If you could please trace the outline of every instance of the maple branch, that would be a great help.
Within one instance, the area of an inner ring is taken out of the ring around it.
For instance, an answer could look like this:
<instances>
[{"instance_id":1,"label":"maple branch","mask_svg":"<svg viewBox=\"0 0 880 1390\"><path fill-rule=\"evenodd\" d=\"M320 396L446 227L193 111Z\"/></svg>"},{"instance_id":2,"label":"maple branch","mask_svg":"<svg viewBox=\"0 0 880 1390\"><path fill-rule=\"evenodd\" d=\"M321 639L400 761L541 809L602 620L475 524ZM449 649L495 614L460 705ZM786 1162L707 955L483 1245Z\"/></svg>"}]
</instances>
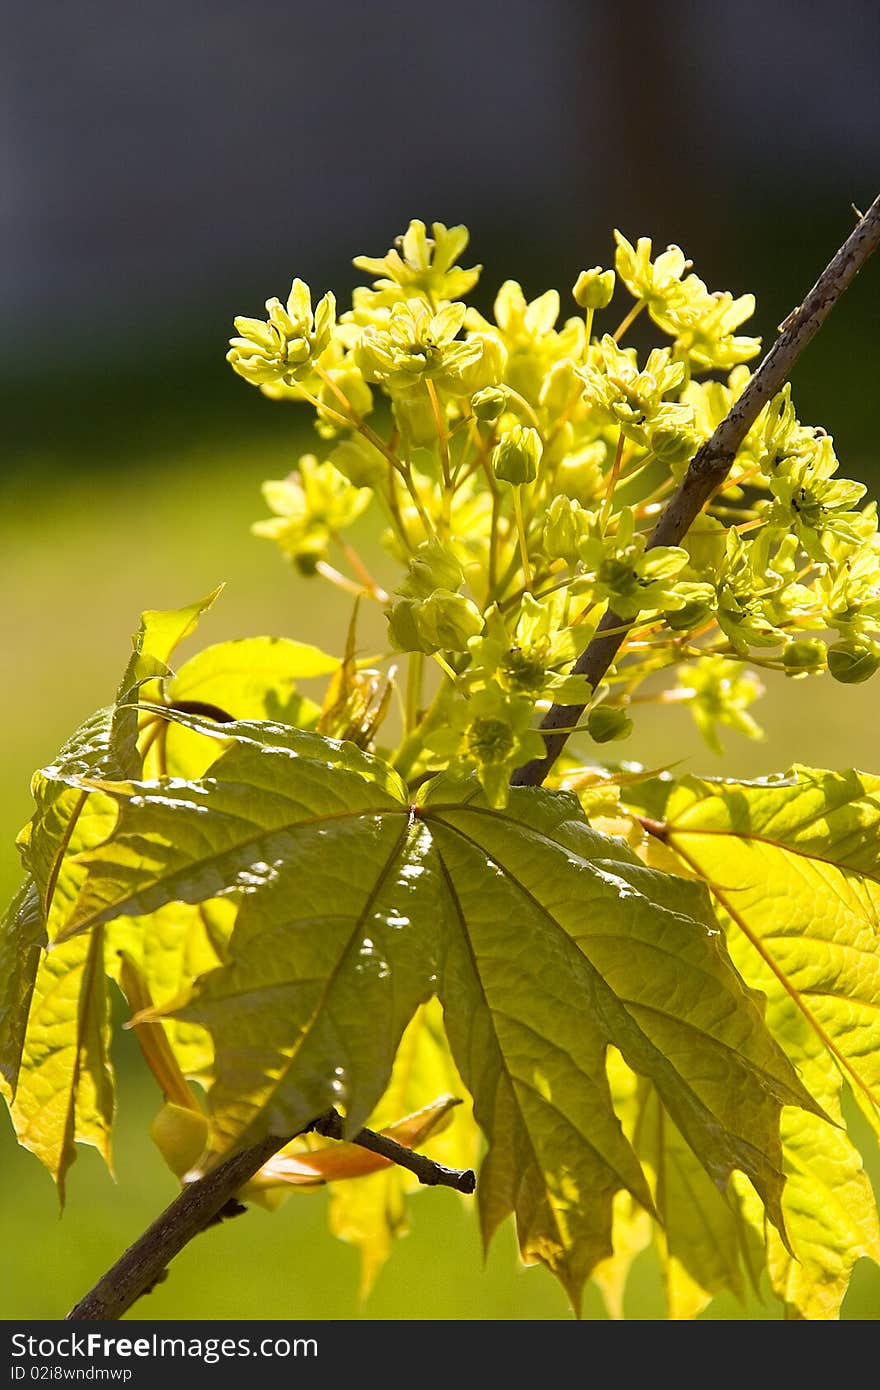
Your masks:
<instances>
[{"instance_id":1,"label":"maple branch","mask_svg":"<svg viewBox=\"0 0 880 1390\"><path fill-rule=\"evenodd\" d=\"M198 1180L188 1184L158 1218L124 1253L67 1315L67 1320L117 1320L142 1296L163 1278L168 1264L197 1234L214 1221L239 1190L290 1137L270 1135L258 1144L229 1158Z\"/></svg>"},{"instance_id":2,"label":"maple branch","mask_svg":"<svg viewBox=\"0 0 880 1390\"><path fill-rule=\"evenodd\" d=\"M798 358L880 242L880 199L878 195L799 306L784 320L779 336L750 379L744 391L707 442L701 446L647 541L647 547L678 545L716 489L725 481L736 453L763 407L784 386ZM539 725L545 741L546 753L517 769L511 779L511 785L540 785L549 772L587 705L553 705ZM609 609L600 623L595 635L574 666L572 674L585 675L595 691L611 664L632 625Z\"/></svg>"},{"instance_id":3,"label":"maple branch","mask_svg":"<svg viewBox=\"0 0 880 1390\"><path fill-rule=\"evenodd\" d=\"M297 1136L270 1135L259 1143L231 1157L200 1179L189 1183L149 1228L134 1242L69 1313L66 1320L116 1320L157 1283L163 1279L170 1261L200 1232L225 1215L242 1210L236 1202L236 1194L276 1152ZM472 1169L456 1171L411 1150L388 1137L363 1128L349 1141L411 1171L422 1184L446 1186L470 1195L475 1189L476 1177ZM333 1139L343 1139L343 1120L335 1109L328 1110L298 1133L314 1132Z\"/></svg>"},{"instance_id":4,"label":"maple branch","mask_svg":"<svg viewBox=\"0 0 880 1390\"><path fill-rule=\"evenodd\" d=\"M388 1136L363 1127L350 1141L413 1173L423 1185L442 1185L469 1195L475 1191L476 1175L472 1169L459 1170L450 1168L414 1151ZM324 1136L336 1139L343 1138L342 1121L336 1110L331 1110L326 1116L322 1116L313 1126L314 1131Z\"/></svg>"}]
</instances>

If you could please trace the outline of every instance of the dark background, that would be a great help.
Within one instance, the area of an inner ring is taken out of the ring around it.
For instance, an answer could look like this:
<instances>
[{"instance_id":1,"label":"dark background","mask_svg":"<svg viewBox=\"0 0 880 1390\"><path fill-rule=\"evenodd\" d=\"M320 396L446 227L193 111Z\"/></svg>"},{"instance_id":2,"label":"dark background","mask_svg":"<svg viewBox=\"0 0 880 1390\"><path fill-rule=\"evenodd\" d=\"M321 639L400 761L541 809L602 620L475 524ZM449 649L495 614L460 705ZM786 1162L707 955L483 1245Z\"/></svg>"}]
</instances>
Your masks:
<instances>
[{"instance_id":1,"label":"dark background","mask_svg":"<svg viewBox=\"0 0 880 1390\"><path fill-rule=\"evenodd\" d=\"M766 335L801 295L851 224L850 204L871 201L878 175L880 7L866 0L833 3L611 3L607 0L455 0L434 7L395 0L333 0L319 7L296 0L85 0L70 2L8 6L3 41L0 234L5 330L0 344L9 446L48 459L76 448L94 458L117 451L116 418L125 418L128 450L171 429L202 432L201 409L240 424L257 405L222 364L232 313L256 313L269 293L284 294L293 275L343 292L355 279L349 260L356 252L382 253L411 217L469 224L475 257L491 264L480 290L486 300L509 273L533 290L572 283L580 267L610 260L610 229L682 243L710 285L759 294L757 330ZM821 416L837 403L838 437L862 451L859 423L874 375L851 357L840 372L841 345L877 326L876 295L863 290L802 369Z\"/></svg>"},{"instance_id":2,"label":"dark background","mask_svg":"<svg viewBox=\"0 0 880 1390\"><path fill-rule=\"evenodd\" d=\"M770 341L780 320L796 305L880 185L880 7L868 0L650 4L565 0L447 0L437 7L387 0L306 5L294 0L84 0L5 4L0 43L0 654L0 898L7 899L21 876L13 836L29 815L28 776L116 686L141 609L184 605L226 579L227 591L200 628L198 644L269 631L333 647L349 614L285 568L273 548L248 536L248 524L263 513L259 481L286 473L312 438L303 412L266 402L223 362L234 314L259 314L268 295L285 297L294 274L346 301L355 253L382 254L413 216L472 228L471 261L487 265L475 299L486 308L504 277L519 278L530 297L612 257L612 230L681 243L710 287L758 294L753 331ZM567 1302L546 1270L518 1270L509 1225L498 1235L484 1274L474 1222L451 1193L428 1193L413 1203L415 1227L361 1306L355 1252L327 1235L323 1197L296 1198L271 1219L258 1211L195 1240L136 1313L141 1317L568 1318ZM5 1118L0 1139L0 1318L59 1317L173 1196L175 1185L144 1134L160 1098L142 1077L130 1032L114 1044L121 1086L116 1186L88 1150L72 1170L64 1221L37 1160L17 1148ZM724 759L711 758L682 712L644 713L627 755L689 771L755 776L799 761L880 769L874 682L860 688L778 681L759 712L769 734L765 746L728 739ZM834 434L844 473L876 486L880 259L869 265L796 369L793 387L801 418ZM632 1318L664 1316L657 1262L639 1258L626 1304ZM880 1270L862 1260L843 1311L848 1318L880 1317ZM778 1304L719 1298L706 1317L779 1317ZM864 1154L876 1180L880 1172L876 1144L863 1125ZM585 1314L604 1315L593 1288Z\"/></svg>"}]
</instances>

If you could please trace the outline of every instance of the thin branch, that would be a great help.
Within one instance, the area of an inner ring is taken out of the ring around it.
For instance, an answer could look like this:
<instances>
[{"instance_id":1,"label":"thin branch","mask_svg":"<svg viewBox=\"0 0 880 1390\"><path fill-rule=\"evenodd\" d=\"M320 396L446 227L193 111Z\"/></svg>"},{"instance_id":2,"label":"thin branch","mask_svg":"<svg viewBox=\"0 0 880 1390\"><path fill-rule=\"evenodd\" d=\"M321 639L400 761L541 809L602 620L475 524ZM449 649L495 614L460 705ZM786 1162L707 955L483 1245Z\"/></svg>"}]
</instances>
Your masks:
<instances>
[{"instance_id":1,"label":"thin branch","mask_svg":"<svg viewBox=\"0 0 880 1390\"><path fill-rule=\"evenodd\" d=\"M231 1157L203 1177L187 1185L179 1195L70 1312L66 1320L117 1320L145 1293L164 1277L168 1264L200 1232L223 1216L226 1209L237 1212L236 1194L276 1152L297 1136L269 1136L258 1144ZM469 1195L475 1191L476 1177L472 1169L456 1171L411 1150L388 1137L364 1127L349 1141L411 1171L423 1185L443 1185ZM315 1132L332 1139L344 1138L343 1120L336 1110L330 1108L300 1133Z\"/></svg>"},{"instance_id":2,"label":"thin branch","mask_svg":"<svg viewBox=\"0 0 880 1390\"><path fill-rule=\"evenodd\" d=\"M877 197L801 303L786 319L779 336L741 394L710 439L699 448L681 484L671 498L647 542L647 547L678 545L702 509L727 476L739 447L764 406L784 386L798 358L880 242L880 196ZM545 738L546 754L517 769L511 779L512 785L541 785L566 743L569 729L579 721L586 705L553 705L539 726ZM573 673L586 676L594 691L608 671L631 625L609 610L600 623L596 634L573 668Z\"/></svg>"},{"instance_id":3,"label":"thin branch","mask_svg":"<svg viewBox=\"0 0 880 1390\"><path fill-rule=\"evenodd\" d=\"M468 1195L475 1191L476 1175L472 1169L459 1170L449 1168L412 1150L387 1136L363 1127L350 1141L413 1173L421 1184L430 1186L439 1185L448 1187ZM334 1109L313 1124L314 1131L324 1136L336 1139L343 1138L342 1119Z\"/></svg>"},{"instance_id":4,"label":"thin branch","mask_svg":"<svg viewBox=\"0 0 880 1390\"><path fill-rule=\"evenodd\" d=\"M276 1151L290 1141L291 1136L269 1136L258 1144L229 1158L203 1177L189 1184L146 1231L133 1243L67 1316L67 1320L114 1320L120 1318L146 1291L163 1278L167 1265L194 1237L215 1219L236 1194Z\"/></svg>"}]
</instances>

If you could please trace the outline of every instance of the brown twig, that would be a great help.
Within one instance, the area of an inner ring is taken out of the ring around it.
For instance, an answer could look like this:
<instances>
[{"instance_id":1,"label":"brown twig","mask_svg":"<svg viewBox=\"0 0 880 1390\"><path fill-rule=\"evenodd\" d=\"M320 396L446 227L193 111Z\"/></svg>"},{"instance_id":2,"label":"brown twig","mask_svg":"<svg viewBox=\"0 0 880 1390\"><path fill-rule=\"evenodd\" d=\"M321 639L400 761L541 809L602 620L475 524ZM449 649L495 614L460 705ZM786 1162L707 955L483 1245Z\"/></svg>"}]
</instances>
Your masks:
<instances>
[{"instance_id":1,"label":"brown twig","mask_svg":"<svg viewBox=\"0 0 880 1390\"><path fill-rule=\"evenodd\" d=\"M708 441L701 446L647 541L647 547L676 545L684 538L694 520L728 474L736 453L764 405L784 386L798 358L880 242L880 196L877 197L799 306L786 319L781 333L751 378L744 391ZM541 723L547 753L517 769L511 779L512 785L540 785L548 774L585 709L586 705L553 705ZM595 691L613 661L632 623L627 623L612 611L607 611L595 635L573 668L573 674L585 675Z\"/></svg>"},{"instance_id":2,"label":"brown twig","mask_svg":"<svg viewBox=\"0 0 880 1390\"><path fill-rule=\"evenodd\" d=\"M131 1245L67 1316L67 1320L115 1320L121 1317L139 1297L163 1278L168 1264L197 1234L213 1221L235 1194L290 1137L269 1136L258 1144L231 1157L200 1179L189 1184L146 1231Z\"/></svg>"},{"instance_id":3,"label":"brown twig","mask_svg":"<svg viewBox=\"0 0 880 1390\"><path fill-rule=\"evenodd\" d=\"M231 1157L203 1177L187 1185L160 1217L138 1238L69 1313L66 1320L117 1320L145 1293L163 1279L169 1263L199 1233L225 1213L240 1210L234 1196L272 1156L295 1136L270 1135L259 1143ZM425 1185L442 1185L470 1195L476 1188L475 1172L449 1168L411 1150L388 1137L363 1128L350 1141L373 1152L410 1171ZM343 1120L333 1108L314 1120L302 1133L312 1131L333 1139L343 1139Z\"/></svg>"},{"instance_id":4,"label":"brown twig","mask_svg":"<svg viewBox=\"0 0 880 1390\"><path fill-rule=\"evenodd\" d=\"M410 1149L390 1137L363 1127L350 1141L413 1173L423 1185L439 1185L448 1187L468 1195L475 1191L476 1176L472 1169L459 1170L449 1168ZM334 1139L343 1139L342 1121L338 1113L332 1110L313 1125L315 1132Z\"/></svg>"}]
</instances>

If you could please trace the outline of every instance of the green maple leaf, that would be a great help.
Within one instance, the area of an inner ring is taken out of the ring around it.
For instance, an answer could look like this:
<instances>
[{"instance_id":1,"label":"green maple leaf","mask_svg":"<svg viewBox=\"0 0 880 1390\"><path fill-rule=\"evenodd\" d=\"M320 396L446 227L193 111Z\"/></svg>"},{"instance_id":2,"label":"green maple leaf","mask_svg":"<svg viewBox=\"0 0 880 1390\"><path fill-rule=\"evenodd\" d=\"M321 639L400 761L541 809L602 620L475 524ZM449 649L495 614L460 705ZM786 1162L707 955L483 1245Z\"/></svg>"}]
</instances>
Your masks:
<instances>
[{"instance_id":1,"label":"green maple leaf","mask_svg":"<svg viewBox=\"0 0 880 1390\"><path fill-rule=\"evenodd\" d=\"M332 1182L329 1188L329 1225L335 1235L358 1246L361 1256L360 1295L365 1299L391 1252L394 1240L409 1231L407 1196L424 1189L411 1172L393 1163L381 1171L366 1177ZM461 1101L466 1093L450 1056L439 1004L435 998L416 1012L403 1037L396 1056L390 1084L369 1120L370 1129L379 1130L430 1099L446 1095ZM419 1152L450 1168L464 1169L476 1166L479 1134L466 1107L458 1103L448 1125L417 1145Z\"/></svg>"},{"instance_id":2,"label":"green maple leaf","mask_svg":"<svg viewBox=\"0 0 880 1390\"><path fill-rule=\"evenodd\" d=\"M661 1224L657 1234L669 1318L693 1318L718 1292L730 1290L742 1300L746 1291L743 1258L755 1283L761 1268L749 1241L750 1232L737 1203L713 1184L649 1083L640 1082L634 1145L653 1178L652 1186ZM787 1188L783 1191L782 1208L786 1212ZM786 1109L783 1114L804 1112ZM779 1237L779 1249L786 1248Z\"/></svg>"},{"instance_id":3,"label":"green maple leaf","mask_svg":"<svg viewBox=\"0 0 880 1390\"><path fill-rule=\"evenodd\" d=\"M733 971L702 889L647 869L619 843L590 830L573 797L533 790L512 798L513 814L493 813L473 800L437 810L443 828L434 828L458 921L441 990L453 1054L474 1099L476 1116L491 1142L478 1190L485 1239L509 1212L516 1213L522 1252L550 1264L576 1301L582 1281L598 1261L611 1254L610 1232L613 1194L623 1188L653 1210L643 1174L633 1179L633 1152L611 1109L604 1060L608 1044L616 1045L630 1067L651 1079L713 1183L725 1191L734 1169L748 1172L774 1223L781 1224L778 1119L780 1104L813 1105L763 1026L761 1008Z\"/></svg>"},{"instance_id":4,"label":"green maple leaf","mask_svg":"<svg viewBox=\"0 0 880 1390\"><path fill-rule=\"evenodd\" d=\"M110 1165L110 1139L114 1114L113 1078L109 1060L110 1018L104 963L104 933L100 929L89 937L75 938L53 952L42 954L31 996L19 1080L11 1110L18 1141L36 1155L54 1176L63 1202L66 1173L75 1156L75 1142L93 1145Z\"/></svg>"},{"instance_id":5,"label":"green maple leaf","mask_svg":"<svg viewBox=\"0 0 880 1390\"><path fill-rule=\"evenodd\" d=\"M655 1238L669 1319L693 1319L720 1291L729 1290L742 1300L746 1289L745 1273L757 1288L762 1263L757 1239L745 1220L739 1200L715 1184L670 1117L651 1082L634 1074L615 1050L609 1055L609 1071L615 1108L647 1172L658 1217L654 1222L617 1196L614 1225L614 1255L593 1272L612 1317L623 1317L624 1294L633 1259ZM763 1220L764 1206L755 1197L755 1208ZM786 1108L782 1117L805 1113ZM783 1191L783 1210L786 1205L787 1189ZM753 1198L755 1191L743 1184ZM786 1248L777 1236L780 1249Z\"/></svg>"},{"instance_id":6,"label":"green maple leaf","mask_svg":"<svg viewBox=\"0 0 880 1390\"><path fill-rule=\"evenodd\" d=\"M22 856L30 875L3 925L3 952L14 956L4 981L0 1017L0 1055L13 1122L20 1142L40 1157L56 1180L63 1201L65 1174L74 1157L76 1141L94 1144L109 1163L114 1106L112 1072L109 1059L109 1000L106 986L105 935L101 930L87 940L66 942L48 954L38 948L47 935L51 938L77 898L86 873L76 856L105 839L115 820L114 802L76 786L76 778L139 775L137 700L139 689L168 674L167 662L176 646L215 598L215 593L181 610L145 612L133 641L133 651L112 705L92 715L68 740L53 763L34 775L35 814L18 838Z\"/></svg>"},{"instance_id":7,"label":"green maple leaf","mask_svg":"<svg viewBox=\"0 0 880 1390\"><path fill-rule=\"evenodd\" d=\"M880 1261L880 1232L874 1198L860 1155L841 1124L840 1091L844 1079L874 1125L880 1125L880 951L876 940L880 897L880 778L857 772L831 773L796 767L788 779L760 783L684 780L650 810L664 817L663 838L688 872L699 874L710 887L727 930L732 957L743 978L766 995L768 1026L833 1124L802 1109L782 1112L783 1168L787 1175L783 1206L789 1246L766 1224L758 1203L743 1189L743 1206L766 1241L771 1284L793 1315L810 1318L837 1317L856 1259L866 1255Z\"/></svg>"},{"instance_id":8,"label":"green maple leaf","mask_svg":"<svg viewBox=\"0 0 880 1390\"><path fill-rule=\"evenodd\" d=\"M331 1103L344 1107L348 1133L364 1122L387 1088L400 1037L417 1007L436 991L441 1001L452 1052L489 1145L478 1188L484 1239L514 1213L524 1258L548 1263L577 1302L585 1276L611 1249L612 1199L623 1189L650 1211L653 1202L641 1165L614 1112L604 1062L611 1043L634 1069L649 1078L712 1181L725 1190L735 1169L747 1174L775 1224L781 1224L780 1109L815 1105L764 1027L761 1003L733 970L704 888L647 868L621 843L591 830L573 796L534 789L516 789L504 814L488 808L474 784L439 779L412 805L393 770L353 747L284 726L259 723L224 724L172 713L173 719L213 740L219 753L203 778L114 782L80 777L73 784L116 802L119 818L111 838L78 858L87 875L59 941L122 917L145 916L176 900L193 904L231 893L241 902L226 964L201 977L173 1013L210 1030L216 1051L211 1103L214 1144L209 1160L268 1133L295 1133Z\"/></svg>"},{"instance_id":9,"label":"green maple leaf","mask_svg":"<svg viewBox=\"0 0 880 1390\"><path fill-rule=\"evenodd\" d=\"M32 879L28 879L16 894L0 922L0 1074L4 1091L11 1098L17 1086L32 996L40 960L41 948L46 943L45 920L37 891Z\"/></svg>"},{"instance_id":10,"label":"green maple leaf","mask_svg":"<svg viewBox=\"0 0 880 1390\"><path fill-rule=\"evenodd\" d=\"M222 1151L270 1132L295 1134L332 1103L346 1106L349 1130L360 1128L384 1092L401 1035L417 1006L432 994L437 880L421 870L428 843L425 828L412 816L395 773L353 747L285 726L265 723L213 725L203 719L174 717L225 749L201 782L175 779L104 786L119 799L119 824L112 839L87 857L89 876L64 935L123 916L145 916L176 900L195 904L236 888L241 897L228 966L206 974L176 1017L208 1027L217 1050L212 1095L215 1145Z\"/></svg>"},{"instance_id":11,"label":"green maple leaf","mask_svg":"<svg viewBox=\"0 0 880 1390\"><path fill-rule=\"evenodd\" d=\"M835 1061L871 1121L880 1129L880 953L877 948L877 920L880 902L880 778L856 772L834 773L797 768L791 783L721 784L687 778L670 798L665 812L671 843L680 857L710 884L714 895Z\"/></svg>"},{"instance_id":12,"label":"green maple leaf","mask_svg":"<svg viewBox=\"0 0 880 1390\"><path fill-rule=\"evenodd\" d=\"M321 707L297 691L297 681L334 674L341 663L312 645L282 638L254 637L219 643L199 651L163 683L164 702L209 715L213 707L217 715L236 720L273 719L307 729L317 723ZM140 743L145 752L144 771L149 775L169 774L197 777L204 769L205 743L185 728L160 716L144 719Z\"/></svg>"}]
</instances>

